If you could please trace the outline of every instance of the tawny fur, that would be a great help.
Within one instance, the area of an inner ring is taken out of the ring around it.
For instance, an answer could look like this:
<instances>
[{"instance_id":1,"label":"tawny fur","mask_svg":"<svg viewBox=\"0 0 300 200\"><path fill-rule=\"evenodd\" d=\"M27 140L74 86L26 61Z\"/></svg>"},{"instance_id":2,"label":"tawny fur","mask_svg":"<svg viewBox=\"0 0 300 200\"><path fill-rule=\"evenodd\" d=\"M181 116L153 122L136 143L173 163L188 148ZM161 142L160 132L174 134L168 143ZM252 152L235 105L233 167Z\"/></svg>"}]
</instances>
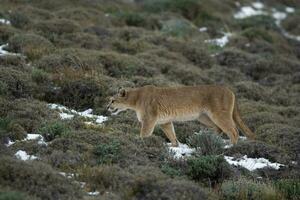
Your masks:
<instances>
[{"instance_id":1,"label":"tawny fur","mask_svg":"<svg viewBox=\"0 0 300 200\"><path fill-rule=\"evenodd\" d=\"M203 124L219 133L223 132L228 135L232 143L236 145L239 136L237 128L238 128L249 138L254 139L254 133L245 125L240 116L234 94L229 88L223 86L209 85L201 85L197 86L162 87L147 86L131 89L121 89L118 94L111 98L108 108L112 111L116 110L117 112L129 109L134 110L141 125L140 137L147 137L151 135L156 125L160 125L166 135L171 142L173 146L178 146L178 141L174 130L173 123L175 121L183 121L198 120Z\"/></svg>"}]
</instances>

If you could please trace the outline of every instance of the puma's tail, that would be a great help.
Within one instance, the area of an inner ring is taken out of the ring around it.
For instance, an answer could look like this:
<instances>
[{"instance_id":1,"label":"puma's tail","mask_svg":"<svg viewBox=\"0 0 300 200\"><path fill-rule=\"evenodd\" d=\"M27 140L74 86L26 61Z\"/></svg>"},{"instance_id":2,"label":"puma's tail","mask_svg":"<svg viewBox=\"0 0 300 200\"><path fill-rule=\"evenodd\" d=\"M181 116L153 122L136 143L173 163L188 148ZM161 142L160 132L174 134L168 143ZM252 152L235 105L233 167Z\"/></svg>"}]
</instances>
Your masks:
<instances>
[{"instance_id":1,"label":"puma's tail","mask_svg":"<svg viewBox=\"0 0 300 200\"><path fill-rule=\"evenodd\" d=\"M233 114L233 118L236 124L246 136L248 138L253 140L255 139L255 135L247 126L243 121L240 116L237 104L237 103L235 100Z\"/></svg>"}]
</instances>

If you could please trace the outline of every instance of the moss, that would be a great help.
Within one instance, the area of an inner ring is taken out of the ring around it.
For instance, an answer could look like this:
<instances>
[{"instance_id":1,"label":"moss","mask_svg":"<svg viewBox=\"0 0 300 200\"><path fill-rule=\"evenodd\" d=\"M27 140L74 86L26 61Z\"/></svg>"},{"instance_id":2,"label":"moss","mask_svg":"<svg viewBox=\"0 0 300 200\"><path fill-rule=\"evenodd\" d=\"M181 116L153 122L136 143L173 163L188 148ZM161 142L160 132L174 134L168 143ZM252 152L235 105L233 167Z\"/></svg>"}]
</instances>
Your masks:
<instances>
[{"instance_id":1,"label":"moss","mask_svg":"<svg viewBox=\"0 0 300 200\"><path fill-rule=\"evenodd\" d=\"M54 47L51 42L50 42L45 38L41 36L34 34L18 34L10 38L9 43L9 47L13 52L17 52L23 54L28 57L28 59L32 60L37 59L46 54L49 54L54 48Z\"/></svg>"}]
</instances>

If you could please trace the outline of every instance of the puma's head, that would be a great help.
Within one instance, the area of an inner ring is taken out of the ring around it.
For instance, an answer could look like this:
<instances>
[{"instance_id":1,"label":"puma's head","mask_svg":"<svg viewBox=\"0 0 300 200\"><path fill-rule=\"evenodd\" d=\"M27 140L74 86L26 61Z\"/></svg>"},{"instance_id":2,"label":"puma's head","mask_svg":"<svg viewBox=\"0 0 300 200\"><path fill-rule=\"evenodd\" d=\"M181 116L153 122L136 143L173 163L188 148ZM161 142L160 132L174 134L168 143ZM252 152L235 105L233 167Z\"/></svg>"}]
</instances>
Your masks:
<instances>
[{"instance_id":1,"label":"puma's head","mask_svg":"<svg viewBox=\"0 0 300 200\"><path fill-rule=\"evenodd\" d=\"M107 106L107 110L111 112L113 114L111 115L116 115L122 111L124 111L131 107L130 106L129 92L125 89L120 89L118 93L112 97L111 97L108 105Z\"/></svg>"}]
</instances>

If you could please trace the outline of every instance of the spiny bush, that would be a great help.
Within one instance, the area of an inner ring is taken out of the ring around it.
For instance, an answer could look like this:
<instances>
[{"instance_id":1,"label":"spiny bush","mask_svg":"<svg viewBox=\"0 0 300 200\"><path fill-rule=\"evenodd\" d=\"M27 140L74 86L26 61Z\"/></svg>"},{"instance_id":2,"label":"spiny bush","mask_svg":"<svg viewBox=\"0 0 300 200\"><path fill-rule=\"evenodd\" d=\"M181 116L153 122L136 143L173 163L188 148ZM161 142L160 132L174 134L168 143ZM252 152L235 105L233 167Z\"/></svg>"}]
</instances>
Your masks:
<instances>
[{"instance_id":1,"label":"spiny bush","mask_svg":"<svg viewBox=\"0 0 300 200\"><path fill-rule=\"evenodd\" d=\"M248 200L257 199L268 200L272 199L273 200L278 200L282 199L282 198L281 194L276 191L272 185L264 183L254 182L256 181L248 180L243 178L236 181L231 180L223 182L221 188L221 194L223 198L223 199L227 200L241 200L239 199Z\"/></svg>"},{"instance_id":2,"label":"spiny bush","mask_svg":"<svg viewBox=\"0 0 300 200\"><path fill-rule=\"evenodd\" d=\"M121 150L119 141L114 140L110 142L106 144L107 143L103 143L96 146L93 152L96 157L97 157L97 162L98 164L102 164L113 163L117 161L120 157Z\"/></svg>"},{"instance_id":3,"label":"spiny bush","mask_svg":"<svg viewBox=\"0 0 300 200\"><path fill-rule=\"evenodd\" d=\"M46 54L48 54L54 50L54 47L52 43L45 38L41 36L31 33L27 33L29 34L19 34L15 35L9 39L9 47L11 51L21 53L28 57L29 60L33 60L37 59Z\"/></svg>"},{"instance_id":4,"label":"spiny bush","mask_svg":"<svg viewBox=\"0 0 300 200\"><path fill-rule=\"evenodd\" d=\"M187 142L191 147L196 148L196 149L200 154L205 155L214 155L222 153L225 145L222 138L219 136L215 134L218 134L212 131L201 131L197 133L196 133L188 138L187 137Z\"/></svg>"},{"instance_id":5,"label":"spiny bush","mask_svg":"<svg viewBox=\"0 0 300 200\"><path fill-rule=\"evenodd\" d=\"M82 78L78 80L74 80L64 80L59 84L59 88L55 90L51 90L46 93L45 99L49 102L57 102L63 105L74 108L79 109L86 109L91 107L93 108L95 104L96 98L98 101L103 103L106 96L106 91L107 85L103 83L101 84L91 78L87 79L88 78Z\"/></svg>"},{"instance_id":6,"label":"spiny bush","mask_svg":"<svg viewBox=\"0 0 300 200\"><path fill-rule=\"evenodd\" d=\"M202 156L193 158L189 158L187 161L187 169L186 174L194 180L200 181L203 182L203 179L207 181L206 183L210 184L214 184L227 178L232 174L231 169L229 165L222 156L215 156L209 155L207 156Z\"/></svg>"},{"instance_id":7,"label":"spiny bush","mask_svg":"<svg viewBox=\"0 0 300 200\"><path fill-rule=\"evenodd\" d=\"M37 83L47 83L45 82L49 83L50 79L50 75L48 73L41 69L33 68L31 74L31 76L32 80L36 82Z\"/></svg>"},{"instance_id":8,"label":"spiny bush","mask_svg":"<svg viewBox=\"0 0 300 200\"><path fill-rule=\"evenodd\" d=\"M36 32L41 34L42 35L46 38L55 43L59 37L60 36L64 34L82 31L79 25L74 21L65 19L50 19L52 20L47 20L38 22L34 24L33 29L37 31Z\"/></svg>"},{"instance_id":9,"label":"spiny bush","mask_svg":"<svg viewBox=\"0 0 300 200\"><path fill-rule=\"evenodd\" d=\"M28 75L28 73L10 68L1 68L0 66L0 82L2 86L2 93L7 95L11 97L18 98L31 97L34 95L36 86L37 85L32 82L30 75Z\"/></svg>"},{"instance_id":10,"label":"spiny bush","mask_svg":"<svg viewBox=\"0 0 300 200\"><path fill-rule=\"evenodd\" d=\"M46 141L50 141L58 137L65 137L70 134L70 128L64 123L60 121L55 121L51 122L47 122L43 123L37 131L37 133L42 134Z\"/></svg>"},{"instance_id":11,"label":"spiny bush","mask_svg":"<svg viewBox=\"0 0 300 200\"><path fill-rule=\"evenodd\" d=\"M7 157L1 156L0 160L2 164L1 163L0 170L0 183L8 187L11 187L17 190L23 191L31 195L34 195L42 199L82 199L82 194L78 186L72 183L64 177L60 175L47 165L40 162L26 162Z\"/></svg>"},{"instance_id":12,"label":"spiny bush","mask_svg":"<svg viewBox=\"0 0 300 200\"><path fill-rule=\"evenodd\" d=\"M26 132L31 133L36 131L43 121L44 121L55 118L55 117L54 113L49 111L44 103L41 103L40 101L29 99L18 99L13 101L6 104L6 108L5 109L3 107L3 115L12 121L12 123L21 126Z\"/></svg>"},{"instance_id":13,"label":"spiny bush","mask_svg":"<svg viewBox=\"0 0 300 200\"><path fill-rule=\"evenodd\" d=\"M191 35L197 31L195 26L191 24L188 20L178 19L168 19L170 20L162 21L161 24L162 24L161 31L162 32L167 35L178 37L187 37L190 35Z\"/></svg>"}]
</instances>

